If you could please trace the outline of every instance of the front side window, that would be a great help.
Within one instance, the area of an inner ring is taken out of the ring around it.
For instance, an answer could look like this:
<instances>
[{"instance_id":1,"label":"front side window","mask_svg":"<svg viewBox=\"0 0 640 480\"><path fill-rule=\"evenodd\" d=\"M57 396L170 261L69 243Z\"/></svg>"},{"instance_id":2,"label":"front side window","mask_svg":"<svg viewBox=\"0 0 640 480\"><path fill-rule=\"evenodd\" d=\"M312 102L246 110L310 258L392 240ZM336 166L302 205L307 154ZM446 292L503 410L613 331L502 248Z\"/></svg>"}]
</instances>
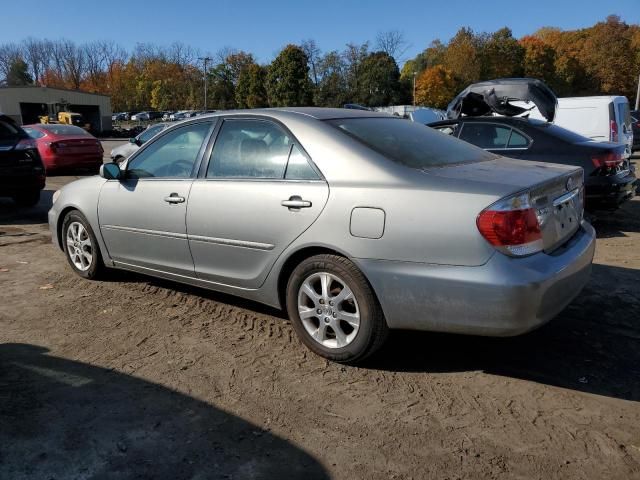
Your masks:
<instances>
[{"instance_id":1,"label":"front side window","mask_svg":"<svg viewBox=\"0 0 640 480\"><path fill-rule=\"evenodd\" d=\"M502 149L506 148L511 130L510 128L492 124L474 123L465 123L460 134L459 138L479 147L485 149Z\"/></svg>"},{"instance_id":2,"label":"front side window","mask_svg":"<svg viewBox=\"0 0 640 480\"><path fill-rule=\"evenodd\" d=\"M451 136L441 134L430 127L404 119L389 117L362 117L358 118L343 118L326 121L342 132L383 155L392 161L413 168L422 169L450 164L468 163L493 159L494 155L476 148Z\"/></svg>"},{"instance_id":3,"label":"front side window","mask_svg":"<svg viewBox=\"0 0 640 480\"><path fill-rule=\"evenodd\" d=\"M127 170L127 177L132 178L187 178L191 176L201 147L211 126L209 122L184 126L171 131L152 142L128 163Z\"/></svg>"},{"instance_id":4,"label":"front side window","mask_svg":"<svg viewBox=\"0 0 640 480\"><path fill-rule=\"evenodd\" d=\"M207 171L207 178L223 177L227 178L272 179L282 179L284 174L292 143L292 139L277 125L269 121L245 119L232 120L225 120L218 135L212 152Z\"/></svg>"}]
</instances>

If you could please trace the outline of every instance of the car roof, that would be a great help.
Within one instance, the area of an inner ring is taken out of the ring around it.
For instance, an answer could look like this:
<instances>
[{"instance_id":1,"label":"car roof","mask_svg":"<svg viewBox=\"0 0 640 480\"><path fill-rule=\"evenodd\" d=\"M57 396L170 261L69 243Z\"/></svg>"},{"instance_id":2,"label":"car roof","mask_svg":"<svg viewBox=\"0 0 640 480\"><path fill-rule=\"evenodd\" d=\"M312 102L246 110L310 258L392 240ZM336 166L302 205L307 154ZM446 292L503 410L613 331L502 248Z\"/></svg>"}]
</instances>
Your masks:
<instances>
[{"instance_id":1,"label":"car roof","mask_svg":"<svg viewBox=\"0 0 640 480\"><path fill-rule=\"evenodd\" d=\"M531 125L534 119L530 119L526 117L489 116L463 116L456 119L449 119L430 123L426 125L433 127L441 125L447 125L459 122L473 122L496 123L506 123L522 125L524 123ZM535 119L535 122L548 123L541 120Z\"/></svg>"},{"instance_id":2,"label":"car roof","mask_svg":"<svg viewBox=\"0 0 640 480\"><path fill-rule=\"evenodd\" d=\"M313 118L319 120L324 120L346 118L368 118L372 117L389 118L400 118L386 113L361 110L340 108L304 107L280 107L278 108L252 109L235 110L219 111L214 113L202 115L198 118L214 117L228 115L256 115L269 116L275 118L280 118L290 116L291 114Z\"/></svg>"}]
</instances>

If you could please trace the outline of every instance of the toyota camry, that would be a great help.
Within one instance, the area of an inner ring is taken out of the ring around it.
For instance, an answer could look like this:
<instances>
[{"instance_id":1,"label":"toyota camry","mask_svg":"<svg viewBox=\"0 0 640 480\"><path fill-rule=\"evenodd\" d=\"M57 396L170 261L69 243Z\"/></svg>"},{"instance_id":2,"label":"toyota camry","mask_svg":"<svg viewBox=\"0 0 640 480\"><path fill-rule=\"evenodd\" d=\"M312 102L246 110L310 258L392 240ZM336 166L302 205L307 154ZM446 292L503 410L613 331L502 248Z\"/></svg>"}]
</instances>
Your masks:
<instances>
[{"instance_id":1,"label":"toyota camry","mask_svg":"<svg viewBox=\"0 0 640 480\"><path fill-rule=\"evenodd\" d=\"M175 124L150 140L122 164L104 164L99 176L76 180L55 193L49 221L54 243L63 251L73 271L88 279L98 279L108 267L128 270L237 295L286 310L300 339L316 353L337 362L357 362L374 353L383 343L390 329L410 329L497 336L517 335L533 329L553 318L573 300L588 280L594 251L594 230L583 218L583 171L578 167L506 159L409 120L373 112L349 109L285 108L223 112L194 118Z\"/></svg>"}]
</instances>

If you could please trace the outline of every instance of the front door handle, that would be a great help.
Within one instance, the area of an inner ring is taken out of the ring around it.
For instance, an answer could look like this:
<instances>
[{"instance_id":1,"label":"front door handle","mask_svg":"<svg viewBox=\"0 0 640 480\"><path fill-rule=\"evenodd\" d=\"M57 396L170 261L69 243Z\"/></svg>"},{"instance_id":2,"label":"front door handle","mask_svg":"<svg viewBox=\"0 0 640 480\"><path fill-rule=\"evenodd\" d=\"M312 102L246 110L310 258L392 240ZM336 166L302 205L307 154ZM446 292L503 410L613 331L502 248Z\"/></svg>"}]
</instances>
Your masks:
<instances>
[{"instance_id":1,"label":"front door handle","mask_svg":"<svg viewBox=\"0 0 640 480\"><path fill-rule=\"evenodd\" d=\"M299 196L292 196L287 200L282 200L281 205L290 208L288 209L293 209L308 208L312 206L312 202L304 200Z\"/></svg>"},{"instance_id":2,"label":"front door handle","mask_svg":"<svg viewBox=\"0 0 640 480\"><path fill-rule=\"evenodd\" d=\"M176 193L171 193L170 195L164 198L164 201L171 204L176 204L183 203L185 202L185 198L180 196Z\"/></svg>"}]
</instances>

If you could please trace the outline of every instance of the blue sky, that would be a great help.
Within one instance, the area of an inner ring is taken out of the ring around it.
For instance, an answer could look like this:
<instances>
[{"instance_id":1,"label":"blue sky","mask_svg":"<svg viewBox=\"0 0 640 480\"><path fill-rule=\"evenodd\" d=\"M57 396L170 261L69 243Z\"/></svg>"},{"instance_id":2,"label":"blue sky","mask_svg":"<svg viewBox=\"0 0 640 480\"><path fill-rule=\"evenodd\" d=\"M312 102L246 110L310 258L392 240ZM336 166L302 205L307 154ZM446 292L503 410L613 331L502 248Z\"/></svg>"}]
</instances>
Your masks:
<instances>
[{"instance_id":1,"label":"blue sky","mask_svg":"<svg viewBox=\"0 0 640 480\"><path fill-rule=\"evenodd\" d=\"M396 29L403 32L410 45L404 57L409 58L422 51L435 37L447 41L461 26L469 26L477 31L492 31L508 25L518 37L530 33L543 26L556 26L567 30L589 26L611 14L618 14L628 23L640 23L640 0L524 0L498 0L494 1L452 0L447 1L403 0L323 0L311 2L300 0L181 0L128 1L116 0L101 2L110 8L97 7L93 1L69 1L31 0L27 2L3 2L0 14L0 42L17 41L28 36L56 39L62 36L81 42L99 39L115 39L128 50L138 42L165 44L180 41L210 53L227 46L253 52L261 63L270 61L282 46L313 37L323 51L343 48L346 43L374 40L377 32Z\"/></svg>"}]
</instances>

